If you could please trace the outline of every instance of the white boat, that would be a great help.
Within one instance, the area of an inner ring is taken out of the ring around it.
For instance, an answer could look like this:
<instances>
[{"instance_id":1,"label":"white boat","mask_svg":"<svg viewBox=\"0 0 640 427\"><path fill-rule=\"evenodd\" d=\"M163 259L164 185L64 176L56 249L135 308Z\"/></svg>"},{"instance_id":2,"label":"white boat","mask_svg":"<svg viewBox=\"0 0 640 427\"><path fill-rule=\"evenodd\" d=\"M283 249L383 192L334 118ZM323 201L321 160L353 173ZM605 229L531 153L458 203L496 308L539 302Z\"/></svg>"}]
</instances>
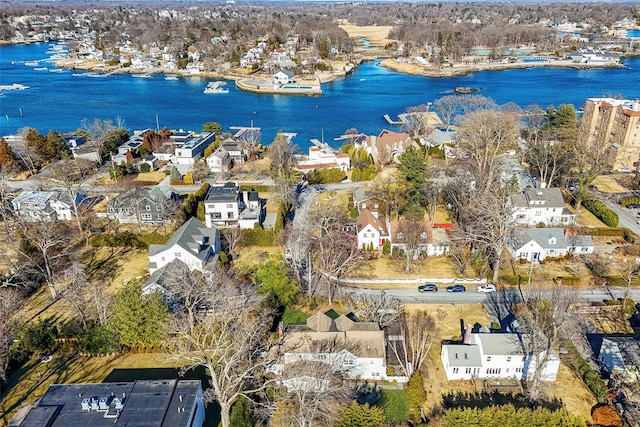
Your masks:
<instances>
[{"instance_id":1,"label":"white boat","mask_svg":"<svg viewBox=\"0 0 640 427\"><path fill-rule=\"evenodd\" d=\"M63 69L57 68L53 69L49 69L50 72L55 73L59 73L63 71Z\"/></svg>"},{"instance_id":2,"label":"white boat","mask_svg":"<svg viewBox=\"0 0 640 427\"><path fill-rule=\"evenodd\" d=\"M37 71L46 71L49 69L46 67L35 67L34 70Z\"/></svg>"},{"instance_id":3,"label":"white boat","mask_svg":"<svg viewBox=\"0 0 640 427\"><path fill-rule=\"evenodd\" d=\"M178 80L178 76L169 75L165 77L165 80Z\"/></svg>"},{"instance_id":4,"label":"white boat","mask_svg":"<svg viewBox=\"0 0 640 427\"><path fill-rule=\"evenodd\" d=\"M229 89L223 87L228 83L224 81L215 81L213 82L209 82L207 86L204 90L203 93L208 94L221 94L228 93Z\"/></svg>"},{"instance_id":5,"label":"white boat","mask_svg":"<svg viewBox=\"0 0 640 427\"><path fill-rule=\"evenodd\" d=\"M147 73L145 74L132 74L132 77L141 78L151 78L153 75L151 73Z\"/></svg>"},{"instance_id":6,"label":"white boat","mask_svg":"<svg viewBox=\"0 0 640 427\"><path fill-rule=\"evenodd\" d=\"M37 67L39 65L39 61L27 61L23 63L26 65L24 66Z\"/></svg>"}]
</instances>

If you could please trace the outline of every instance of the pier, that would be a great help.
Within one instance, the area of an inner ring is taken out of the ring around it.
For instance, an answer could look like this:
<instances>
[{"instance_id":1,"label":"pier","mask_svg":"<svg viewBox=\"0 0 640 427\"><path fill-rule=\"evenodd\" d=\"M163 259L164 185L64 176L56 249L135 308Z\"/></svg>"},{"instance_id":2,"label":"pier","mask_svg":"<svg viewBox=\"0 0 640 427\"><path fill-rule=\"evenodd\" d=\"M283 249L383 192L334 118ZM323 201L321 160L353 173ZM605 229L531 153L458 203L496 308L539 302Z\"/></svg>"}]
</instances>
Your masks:
<instances>
[{"instance_id":1,"label":"pier","mask_svg":"<svg viewBox=\"0 0 640 427\"><path fill-rule=\"evenodd\" d=\"M399 121L393 121L389 115L385 113L384 117L389 124L392 125L398 126L407 124L406 117L406 115L398 115Z\"/></svg>"}]
</instances>

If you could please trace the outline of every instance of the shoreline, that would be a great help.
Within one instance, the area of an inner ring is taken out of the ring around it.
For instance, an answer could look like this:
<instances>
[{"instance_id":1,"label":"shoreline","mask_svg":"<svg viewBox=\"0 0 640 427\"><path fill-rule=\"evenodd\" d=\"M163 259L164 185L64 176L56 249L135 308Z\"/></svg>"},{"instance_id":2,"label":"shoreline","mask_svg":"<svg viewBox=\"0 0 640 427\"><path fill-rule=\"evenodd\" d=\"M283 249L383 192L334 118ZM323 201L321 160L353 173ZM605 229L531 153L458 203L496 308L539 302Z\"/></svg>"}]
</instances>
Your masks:
<instances>
[{"instance_id":1,"label":"shoreline","mask_svg":"<svg viewBox=\"0 0 640 427\"><path fill-rule=\"evenodd\" d=\"M581 63L576 63L570 60L554 60L542 62L485 62L470 64L453 63L452 65L447 67L430 65L426 66L415 62L401 62L395 59L388 58L381 61L379 65L394 71L406 74L438 78L444 78L460 76L465 76L476 72L487 71L504 71L514 69L524 69L545 67L554 68L571 68L581 70L603 68L625 68L624 64L620 62L616 63L595 64Z\"/></svg>"}]
</instances>

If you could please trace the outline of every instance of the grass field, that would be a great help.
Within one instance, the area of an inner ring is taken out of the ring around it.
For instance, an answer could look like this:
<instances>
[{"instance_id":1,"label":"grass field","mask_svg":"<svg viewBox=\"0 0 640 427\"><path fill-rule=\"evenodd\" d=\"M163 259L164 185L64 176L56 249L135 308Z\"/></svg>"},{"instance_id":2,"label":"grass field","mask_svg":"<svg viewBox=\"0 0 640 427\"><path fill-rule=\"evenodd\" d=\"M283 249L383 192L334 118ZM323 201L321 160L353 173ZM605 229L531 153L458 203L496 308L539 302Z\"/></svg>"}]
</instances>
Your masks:
<instances>
[{"instance_id":1,"label":"grass field","mask_svg":"<svg viewBox=\"0 0 640 427\"><path fill-rule=\"evenodd\" d=\"M382 408L388 421L395 423L400 423L409 419L410 412L405 391L404 390L388 389L382 389L380 399L375 405Z\"/></svg>"},{"instance_id":2,"label":"grass field","mask_svg":"<svg viewBox=\"0 0 640 427\"><path fill-rule=\"evenodd\" d=\"M366 38L372 46L376 46L383 47L390 42L389 35L390 31L394 28L391 26L360 26L352 24L347 21L342 21L339 27L348 33L350 38Z\"/></svg>"},{"instance_id":3,"label":"grass field","mask_svg":"<svg viewBox=\"0 0 640 427\"><path fill-rule=\"evenodd\" d=\"M453 278L462 276L456 274L448 258L444 257L429 257L424 260L419 260L414 263L414 269L410 272L405 272L403 260L385 256L367 262L367 266L360 275L364 278L391 278L404 279L427 278ZM396 286L411 288L415 286L412 284L404 284L400 283ZM367 284L367 287L375 287L375 284ZM388 286L388 284L382 284L381 287ZM466 277L475 277L472 275Z\"/></svg>"},{"instance_id":4,"label":"grass field","mask_svg":"<svg viewBox=\"0 0 640 427\"><path fill-rule=\"evenodd\" d=\"M630 191L623 186L615 179L616 175L598 175L592 183L598 188L599 191L616 193L621 192L625 192Z\"/></svg>"}]
</instances>

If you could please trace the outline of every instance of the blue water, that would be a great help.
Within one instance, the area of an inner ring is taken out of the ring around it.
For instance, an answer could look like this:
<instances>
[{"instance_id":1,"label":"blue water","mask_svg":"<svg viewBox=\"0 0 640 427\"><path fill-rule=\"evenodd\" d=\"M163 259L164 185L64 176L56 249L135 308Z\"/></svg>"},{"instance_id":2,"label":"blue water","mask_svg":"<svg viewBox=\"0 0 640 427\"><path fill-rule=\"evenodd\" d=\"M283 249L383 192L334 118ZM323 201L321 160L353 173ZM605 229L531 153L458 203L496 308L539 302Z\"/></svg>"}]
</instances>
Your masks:
<instances>
[{"instance_id":1,"label":"blue water","mask_svg":"<svg viewBox=\"0 0 640 427\"><path fill-rule=\"evenodd\" d=\"M627 36L631 38L640 38L640 30L631 30L627 31Z\"/></svg>"},{"instance_id":2,"label":"blue water","mask_svg":"<svg viewBox=\"0 0 640 427\"><path fill-rule=\"evenodd\" d=\"M522 107L535 103L543 107L568 103L581 107L587 97L619 95L631 99L640 97L640 58L624 59L626 68L582 70L555 68L539 68L475 73L469 76L446 78L430 78L396 73L374 63L365 63L349 77L323 85L324 95L319 97L258 95L242 92L229 83L229 94L202 94L209 80L205 78L183 78L171 82L160 76L149 78L134 78L128 75L114 75L98 78L75 76L68 70L58 73L34 70L23 62L46 58L47 44L0 46L0 85L21 84L31 87L21 91L4 91L0 99L0 135L12 134L22 127L33 127L46 134L49 129L65 132L80 128L84 118L90 121L96 118L115 121L117 117L123 118L128 129L156 128L156 114L161 127L199 131L207 120L219 122L224 128L254 125L263 129L263 143L271 143L278 130L298 133L293 142L304 148L308 147L310 138L324 139L338 147L332 140L351 128L370 134L376 134L383 128L391 128L383 118L384 113L394 117L408 107L428 103L448 94L457 86L482 88L479 94L492 98L499 104L513 102ZM39 63L39 67L46 66L53 68L52 64Z\"/></svg>"}]
</instances>

